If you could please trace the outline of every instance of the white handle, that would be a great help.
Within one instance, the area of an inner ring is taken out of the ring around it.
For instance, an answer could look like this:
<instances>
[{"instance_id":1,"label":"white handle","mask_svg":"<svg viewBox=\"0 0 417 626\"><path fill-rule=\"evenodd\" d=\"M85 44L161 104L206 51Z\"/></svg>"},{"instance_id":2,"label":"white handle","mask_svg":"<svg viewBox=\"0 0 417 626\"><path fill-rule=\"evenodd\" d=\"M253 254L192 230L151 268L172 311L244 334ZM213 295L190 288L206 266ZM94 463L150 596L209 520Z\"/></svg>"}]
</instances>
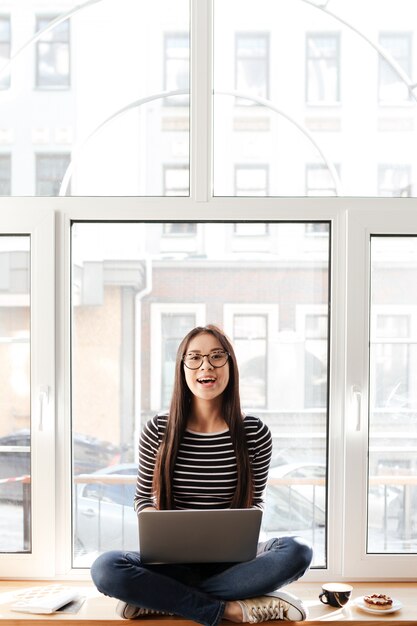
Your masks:
<instances>
[{"instance_id":1,"label":"white handle","mask_svg":"<svg viewBox=\"0 0 417 626\"><path fill-rule=\"evenodd\" d=\"M352 388L352 397L355 404L356 421L355 426L355 431L359 432L361 429L361 421L362 399L362 392L359 386L354 385Z\"/></svg>"},{"instance_id":2,"label":"white handle","mask_svg":"<svg viewBox=\"0 0 417 626\"><path fill-rule=\"evenodd\" d=\"M41 431L43 430L43 417L44 405L49 403L49 386L41 386L39 390L39 419L38 430Z\"/></svg>"}]
</instances>

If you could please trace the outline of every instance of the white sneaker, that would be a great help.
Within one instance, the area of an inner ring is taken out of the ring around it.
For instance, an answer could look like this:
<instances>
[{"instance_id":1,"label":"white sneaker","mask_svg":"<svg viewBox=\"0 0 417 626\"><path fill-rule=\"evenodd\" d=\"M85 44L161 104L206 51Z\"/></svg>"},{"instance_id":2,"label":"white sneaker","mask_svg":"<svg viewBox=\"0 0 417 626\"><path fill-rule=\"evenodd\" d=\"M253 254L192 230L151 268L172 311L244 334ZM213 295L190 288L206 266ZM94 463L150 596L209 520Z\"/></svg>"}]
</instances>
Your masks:
<instances>
[{"instance_id":1,"label":"white sneaker","mask_svg":"<svg viewBox=\"0 0 417 626\"><path fill-rule=\"evenodd\" d=\"M136 619L141 617L154 615L165 616L171 616L174 614L151 609L148 609L129 604L122 601L119 601L116 607L116 613L121 617L125 619Z\"/></svg>"},{"instance_id":2,"label":"white sneaker","mask_svg":"<svg viewBox=\"0 0 417 626\"><path fill-rule=\"evenodd\" d=\"M244 622L255 623L272 620L301 621L307 619L307 610L302 601L298 598L288 592L278 590L262 596L238 601L242 609Z\"/></svg>"}]
</instances>

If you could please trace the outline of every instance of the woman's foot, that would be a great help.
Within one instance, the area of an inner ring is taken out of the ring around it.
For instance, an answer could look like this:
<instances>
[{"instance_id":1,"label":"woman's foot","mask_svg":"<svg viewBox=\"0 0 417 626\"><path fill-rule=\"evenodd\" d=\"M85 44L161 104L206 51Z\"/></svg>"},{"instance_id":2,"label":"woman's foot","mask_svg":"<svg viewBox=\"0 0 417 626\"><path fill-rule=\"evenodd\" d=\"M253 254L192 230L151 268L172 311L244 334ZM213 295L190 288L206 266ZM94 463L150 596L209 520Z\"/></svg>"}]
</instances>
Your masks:
<instances>
[{"instance_id":1,"label":"woman's foot","mask_svg":"<svg viewBox=\"0 0 417 626\"><path fill-rule=\"evenodd\" d=\"M231 621L238 623L242 622L257 623L272 620L301 621L305 620L307 616L307 611L300 599L290 593L279 590L263 596L227 603L223 617Z\"/></svg>"}]
</instances>

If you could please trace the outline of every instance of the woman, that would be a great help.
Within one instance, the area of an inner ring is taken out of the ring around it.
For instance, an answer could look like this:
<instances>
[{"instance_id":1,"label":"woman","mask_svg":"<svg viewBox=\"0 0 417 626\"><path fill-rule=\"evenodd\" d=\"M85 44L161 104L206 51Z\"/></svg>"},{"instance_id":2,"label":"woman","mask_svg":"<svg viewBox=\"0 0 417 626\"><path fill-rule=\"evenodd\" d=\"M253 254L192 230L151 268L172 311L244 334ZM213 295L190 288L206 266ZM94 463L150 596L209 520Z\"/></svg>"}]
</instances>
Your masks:
<instances>
[{"instance_id":1,"label":"woman","mask_svg":"<svg viewBox=\"0 0 417 626\"><path fill-rule=\"evenodd\" d=\"M214 325L192 329L178 347L173 394L169 414L156 416L145 425L140 439L138 479L134 505L137 512L149 509L237 508L262 507L272 449L272 440L269 428L256 417L243 415L240 407L238 369L233 347L223 332ZM222 618L234 622L259 622L274 619L303 620L307 616L302 601L287 592L275 590L301 577L307 570L312 558L312 550L303 540L293 537L282 537L259 544L256 559L236 564L190 564L144 565L138 552L113 551L101 555L92 566L91 575L99 591L120 600L117 610L122 617L132 619L151 614L175 614L208 626L216 626Z\"/></svg>"}]
</instances>

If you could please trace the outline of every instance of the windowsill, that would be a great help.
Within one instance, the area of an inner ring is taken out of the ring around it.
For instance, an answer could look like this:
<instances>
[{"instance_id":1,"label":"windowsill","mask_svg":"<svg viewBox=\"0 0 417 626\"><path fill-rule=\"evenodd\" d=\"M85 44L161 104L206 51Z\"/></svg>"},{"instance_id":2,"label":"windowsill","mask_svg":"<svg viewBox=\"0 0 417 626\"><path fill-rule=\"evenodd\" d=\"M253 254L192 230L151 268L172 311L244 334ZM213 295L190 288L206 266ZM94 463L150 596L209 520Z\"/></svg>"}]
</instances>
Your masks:
<instances>
[{"instance_id":1,"label":"windowsill","mask_svg":"<svg viewBox=\"0 0 417 626\"><path fill-rule=\"evenodd\" d=\"M308 583L301 582L290 585L288 589L300 597L309 609L309 617L305 626L312 626L327 623L334 624L349 620L358 626L364 626L370 622L379 626L387 622L410 626L417 623L417 606L415 602L417 583L352 583L354 588L351 602L343 609L335 609L322 605L318 598L321 588L320 583ZM44 626L52 621L64 622L68 626L86 626L90 621L111 626L124 620L116 615L115 610L117 600L101 595L90 582L66 582L62 583L80 588L81 593L87 597L77 614L61 613L53 615L35 615L13 612L9 608L17 593L28 587L49 584L42 581L0 581L0 626L21 625L36 621L36 626ZM354 605L354 600L365 593L387 593L404 605L397 613L376 615L366 613ZM193 622L179 618L166 618L155 619L146 618L146 625L151 626L157 623L175 621L177 626L192 626ZM230 622L223 621L223 626L230 626Z\"/></svg>"}]
</instances>

